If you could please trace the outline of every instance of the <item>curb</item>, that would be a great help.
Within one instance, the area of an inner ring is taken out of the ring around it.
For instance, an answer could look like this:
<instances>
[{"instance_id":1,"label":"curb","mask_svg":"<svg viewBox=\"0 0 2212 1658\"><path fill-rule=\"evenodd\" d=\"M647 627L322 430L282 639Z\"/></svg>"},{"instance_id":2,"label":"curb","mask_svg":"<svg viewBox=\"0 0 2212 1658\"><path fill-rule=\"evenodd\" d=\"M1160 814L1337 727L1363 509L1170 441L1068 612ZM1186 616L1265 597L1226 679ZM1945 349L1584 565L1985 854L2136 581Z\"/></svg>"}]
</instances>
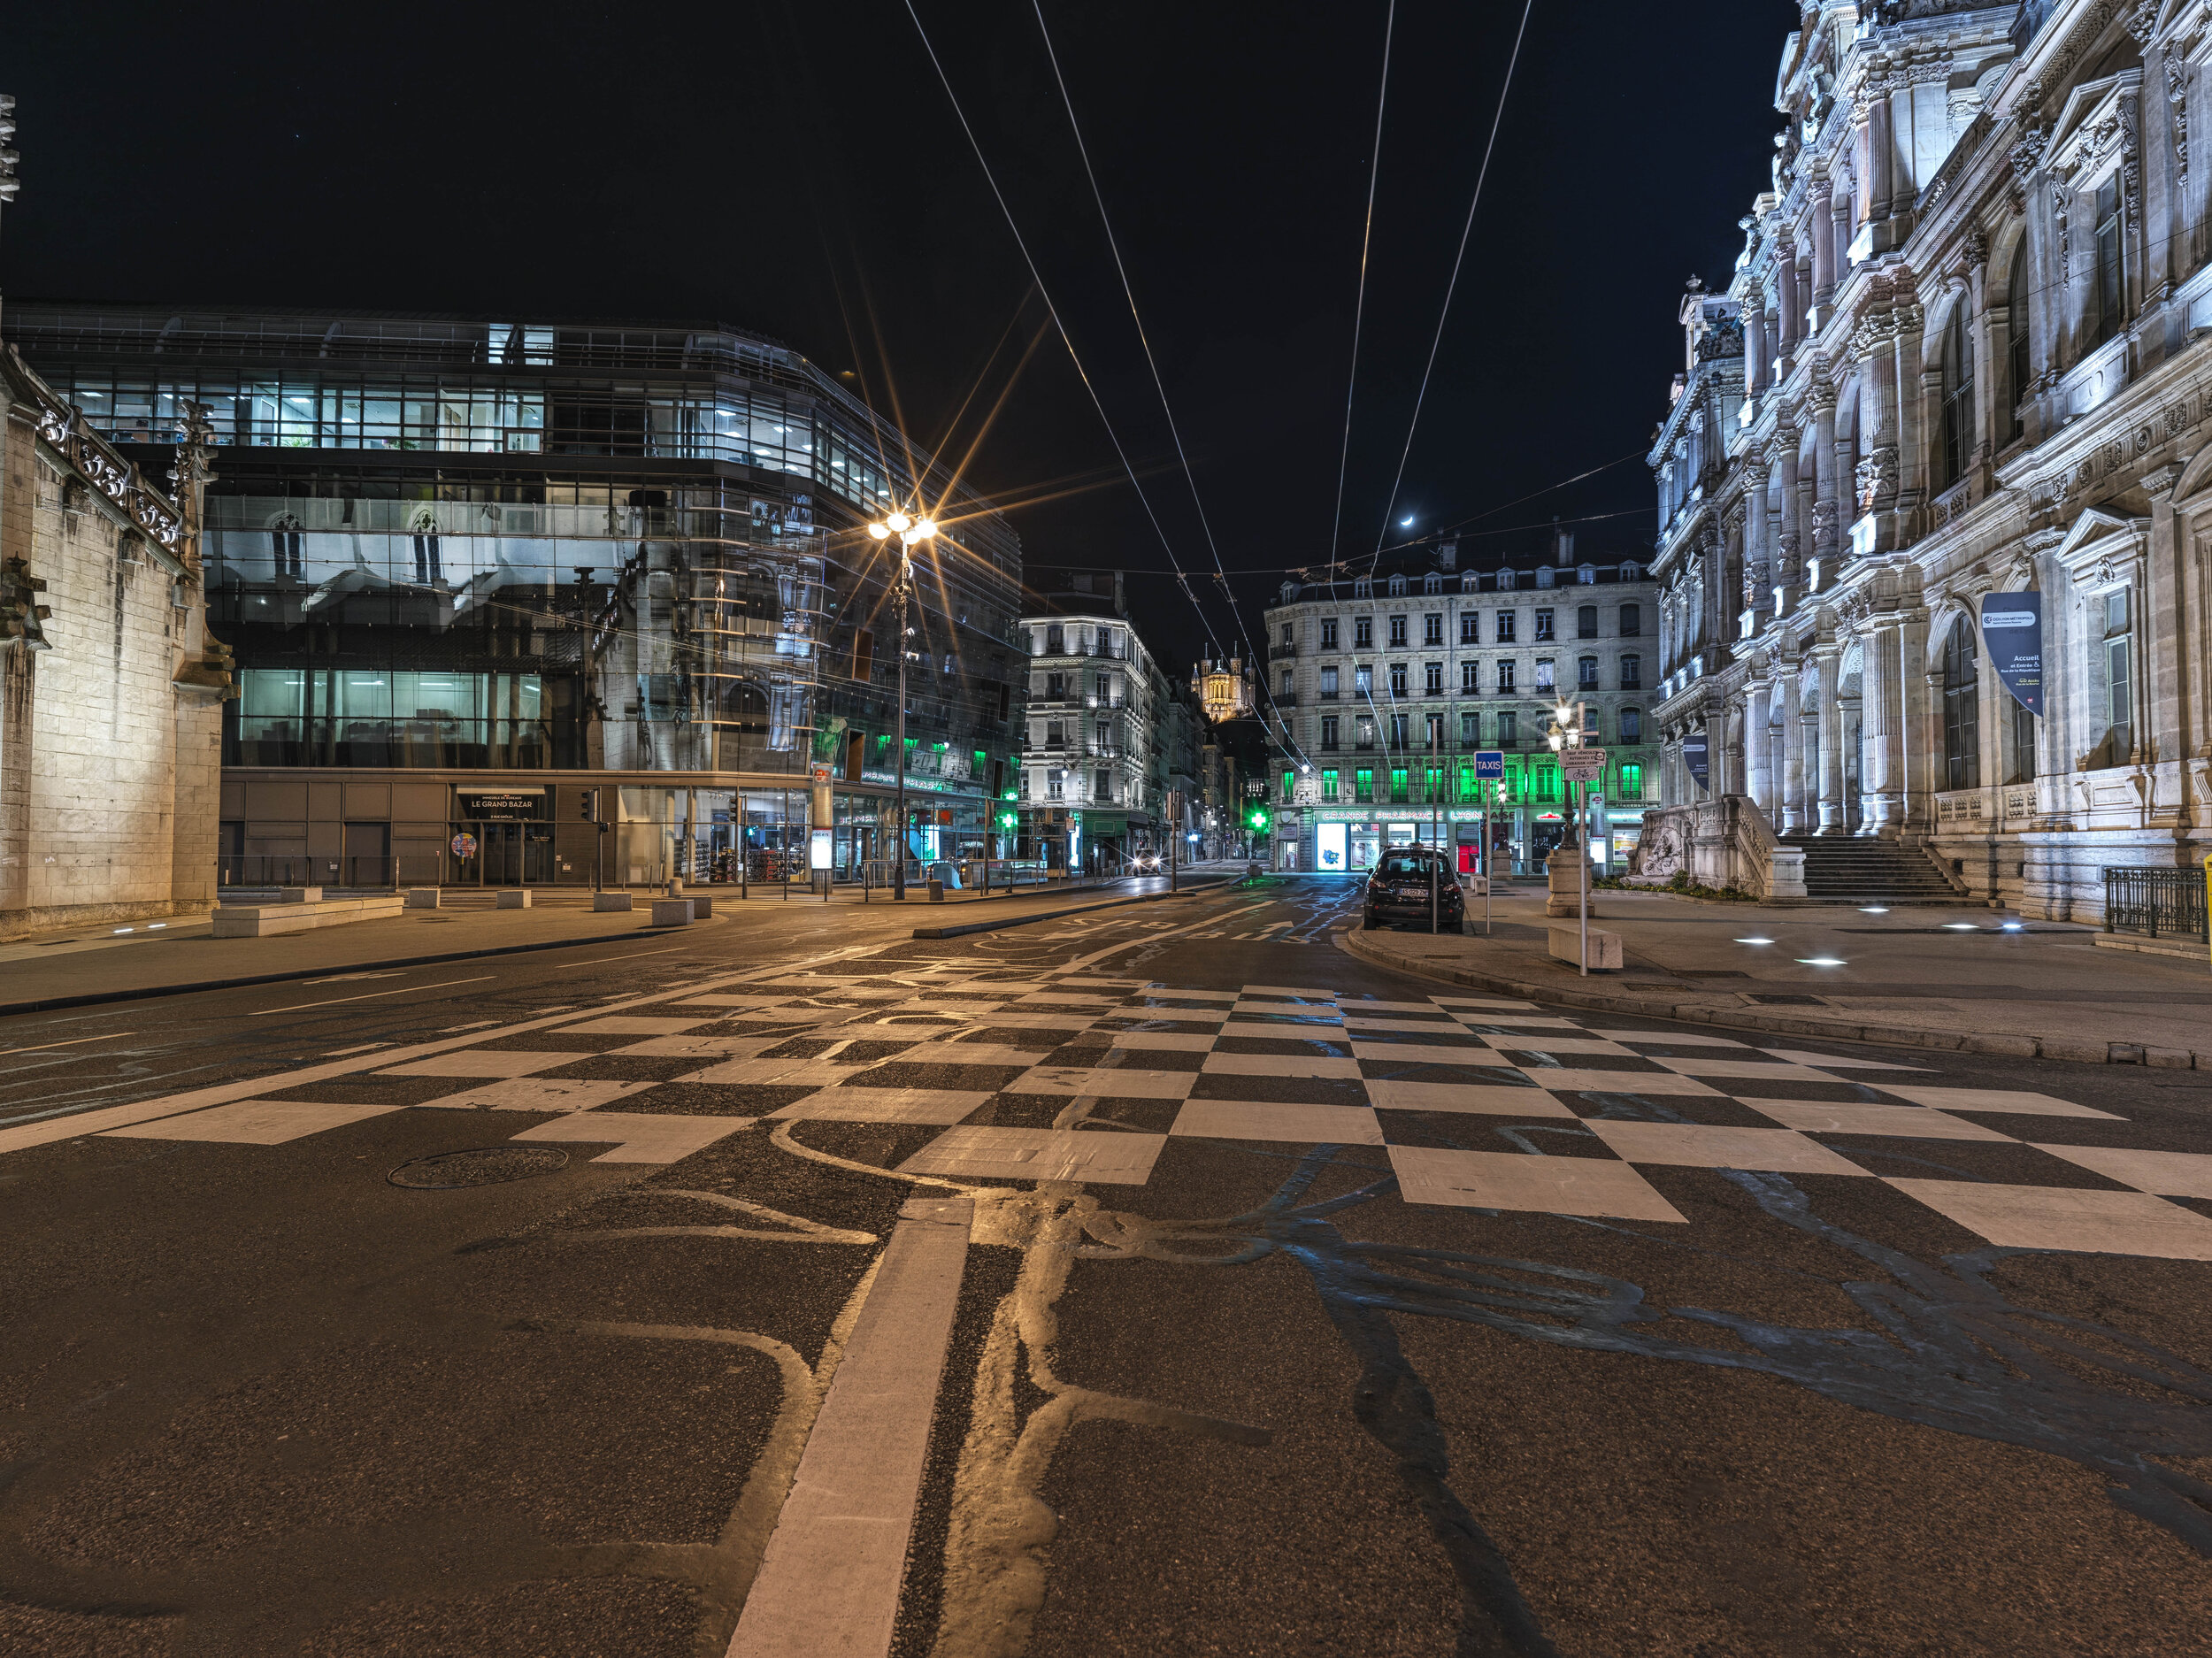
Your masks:
<instances>
[{"instance_id":1,"label":"curb","mask_svg":"<svg viewBox=\"0 0 2212 1658\"><path fill-rule=\"evenodd\" d=\"M1855 1023L1839 1019L1672 1003L1656 998L1535 985L1501 975L1464 971L1396 956L1355 929L1334 935L1339 948L1359 959L1389 970L1467 987L1489 990L1525 999L1596 1010L1802 1036L2013 1057L2212 1071L2212 1053L2119 1042L2098 1043L2020 1035L1963 1033Z\"/></svg>"},{"instance_id":2,"label":"curb","mask_svg":"<svg viewBox=\"0 0 2212 1658\"><path fill-rule=\"evenodd\" d=\"M41 999L0 1004L0 1017L194 994L199 992L282 983L337 972L438 964L670 934L675 929L649 925L589 937L552 940L442 953L303 968L293 971ZM704 924L710 925L724 918L717 916Z\"/></svg>"},{"instance_id":3,"label":"curb","mask_svg":"<svg viewBox=\"0 0 2212 1658\"><path fill-rule=\"evenodd\" d=\"M1155 902L1199 895L1196 891L1141 894L1096 904L1057 910L1030 915L946 926L918 928L910 934L914 940L941 940L991 931L1002 930L1076 915L1081 915L1134 904Z\"/></svg>"}]
</instances>

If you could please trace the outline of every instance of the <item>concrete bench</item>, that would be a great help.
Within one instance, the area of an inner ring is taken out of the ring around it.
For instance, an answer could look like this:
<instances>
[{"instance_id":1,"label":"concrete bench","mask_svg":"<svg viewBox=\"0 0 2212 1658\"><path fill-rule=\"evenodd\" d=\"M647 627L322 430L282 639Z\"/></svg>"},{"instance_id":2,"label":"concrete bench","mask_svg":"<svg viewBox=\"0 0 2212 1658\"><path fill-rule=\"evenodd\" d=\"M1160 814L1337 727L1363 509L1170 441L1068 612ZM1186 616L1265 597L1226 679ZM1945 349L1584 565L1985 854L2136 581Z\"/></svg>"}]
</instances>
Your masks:
<instances>
[{"instance_id":1,"label":"concrete bench","mask_svg":"<svg viewBox=\"0 0 2212 1658\"><path fill-rule=\"evenodd\" d=\"M693 918L696 920L708 918L711 915L713 901L712 895L695 893L687 895L693 907Z\"/></svg>"},{"instance_id":2,"label":"concrete bench","mask_svg":"<svg viewBox=\"0 0 2212 1658\"><path fill-rule=\"evenodd\" d=\"M1593 926L1587 932L1587 966L1593 971L1619 971L1625 965L1621 935ZM1548 930L1549 956L1569 963L1578 963L1582 957L1579 925L1553 925Z\"/></svg>"},{"instance_id":3,"label":"concrete bench","mask_svg":"<svg viewBox=\"0 0 2212 1658\"><path fill-rule=\"evenodd\" d=\"M532 905L532 893L527 889L502 889L496 893L495 907L500 910L520 909L530 909Z\"/></svg>"},{"instance_id":4,"label":"concrete bench","mask_svg":"<svg viewBox=\"0 0 2212 1658\"><path fill-rule=\"evenodd\" d=\"M434 909L442 908L442 889L434 887L406 889L404 907Z\"/></svg>"},{"instance_id":5,"label":"concrete bench","mask_svg":"<svg viewBox=\"0 0 2212 1658\"><path fill-rule=\"evenodd\" d=\"M398 916L405 903L401 894L395 894L366 898L300 902L260 905L230 905L216 907L211 917L212 937L259 937Z\"/></svg>"},{"instance_id":6,"label":"concrete bench","mask_svg":"<svg viewBox=\"0 0 2212 1658\"><path fill-rule=\"evenodd\" d=\"M593 907L594 912L630 912L633 909L632 894L626 892L602 892L594 893Z\"/></svg>"},{"instance_id":7,"label":"concrete bench","mask_svg":"<svg viewBox=\"0 0 2212 1658\"><path fill-rule=\"evenodd\" d=\"M650 925L657 927L689 925L694 918L694 901L689 898L664 898L652 900Z\"/></svg>"}]
</instances>

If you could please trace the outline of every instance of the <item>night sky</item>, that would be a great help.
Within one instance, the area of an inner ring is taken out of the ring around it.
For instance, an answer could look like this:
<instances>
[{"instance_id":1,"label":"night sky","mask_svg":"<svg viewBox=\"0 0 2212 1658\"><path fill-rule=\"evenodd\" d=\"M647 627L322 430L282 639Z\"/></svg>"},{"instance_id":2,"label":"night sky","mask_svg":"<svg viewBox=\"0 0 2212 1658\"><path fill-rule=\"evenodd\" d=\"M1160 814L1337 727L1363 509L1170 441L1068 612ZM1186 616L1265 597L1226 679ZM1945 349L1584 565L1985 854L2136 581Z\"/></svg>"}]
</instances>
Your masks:
<instances>
[{"instance_id":1,"label":"night sky","mask_svg":"<svg viewBox=\"0 0 2212 1658\"><path fill-rule=\"evenodd\" d=\"M1011 509L1033 564L1171 567L1043 308L902 0L696 8L563 6L116 8L94 37L65 7L13 18L2 89L17 95L22 196L0 223L0 288L16 296L728 321L780 337L898 410L917 436L956 457L1006 392L966 477ZM1555 0L1535 6L1423 418L1394 512L1387 498L1521 7L1400 0L1340 548L1348 557L1479 514L1482 532L1613 514L1577 526L1583 552L1617 557L1652 542L1652 486L1639 459L1499 513L1491 509L1645 448L1681 356L1675 311L1687 276L1724 282L1778 122L1768 97L1794 4L1775 0L1696 7ZM1220 552L1253 628L1281 569L1328 562L1386 5L1047 4L1044 8ZM1214 563L1144 362L1028 0L917 0L917 7L1179 560L1209 595ZM1133 580L1133 606L1171 666L1201 649L1204 634L1171 584ZM1540 526L1471 545L1537 554ZM1235 624L1213 603L1212 626L1230 644Z\"/></svg>"}]
</instances>

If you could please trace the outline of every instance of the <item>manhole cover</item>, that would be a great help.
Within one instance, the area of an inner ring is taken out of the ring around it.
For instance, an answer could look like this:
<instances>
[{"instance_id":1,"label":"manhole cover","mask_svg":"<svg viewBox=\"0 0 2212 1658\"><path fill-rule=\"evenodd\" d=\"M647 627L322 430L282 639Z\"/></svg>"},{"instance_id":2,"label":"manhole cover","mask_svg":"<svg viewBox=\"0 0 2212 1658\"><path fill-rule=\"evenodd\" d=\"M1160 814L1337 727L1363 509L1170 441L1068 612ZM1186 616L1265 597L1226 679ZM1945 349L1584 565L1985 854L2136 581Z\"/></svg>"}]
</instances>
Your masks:
<instances>
[{"instance_id":1,"label":"manhole cover","mask_svg":"<svg viewBox=\"0 0 2212 1658\"><path fill-rule=\"evenodd\" d=\"M388 1182L404 1188L432 1190L458 1189L518 1180L554 1173L567 1165L568 1155L557 1148L511 1146L457 1150L412 1160L390 1171Z\"/></svg>"}]
</instances>

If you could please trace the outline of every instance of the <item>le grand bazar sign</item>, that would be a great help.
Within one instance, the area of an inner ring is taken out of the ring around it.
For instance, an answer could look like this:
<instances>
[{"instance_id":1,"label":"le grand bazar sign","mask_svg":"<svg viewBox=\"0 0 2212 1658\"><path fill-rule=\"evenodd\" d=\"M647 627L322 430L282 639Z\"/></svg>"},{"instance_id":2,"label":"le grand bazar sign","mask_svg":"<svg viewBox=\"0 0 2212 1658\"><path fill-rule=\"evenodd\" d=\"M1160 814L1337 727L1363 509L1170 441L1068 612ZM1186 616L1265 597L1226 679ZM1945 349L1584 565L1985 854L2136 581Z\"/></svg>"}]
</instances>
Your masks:
<instances>
[{"instance_id":1,"label":"le grand bazar sign","mask_svg":"<svg viewBox=\"0 0 2212 1658\"><path fill-rule=\"evenodd\" d=\"M504 789L459 789L456 791L456 817L460 821L491 822L540 821L547 817L547 791L542 787L518 787Z\"/></svg>"}]
</instances>

